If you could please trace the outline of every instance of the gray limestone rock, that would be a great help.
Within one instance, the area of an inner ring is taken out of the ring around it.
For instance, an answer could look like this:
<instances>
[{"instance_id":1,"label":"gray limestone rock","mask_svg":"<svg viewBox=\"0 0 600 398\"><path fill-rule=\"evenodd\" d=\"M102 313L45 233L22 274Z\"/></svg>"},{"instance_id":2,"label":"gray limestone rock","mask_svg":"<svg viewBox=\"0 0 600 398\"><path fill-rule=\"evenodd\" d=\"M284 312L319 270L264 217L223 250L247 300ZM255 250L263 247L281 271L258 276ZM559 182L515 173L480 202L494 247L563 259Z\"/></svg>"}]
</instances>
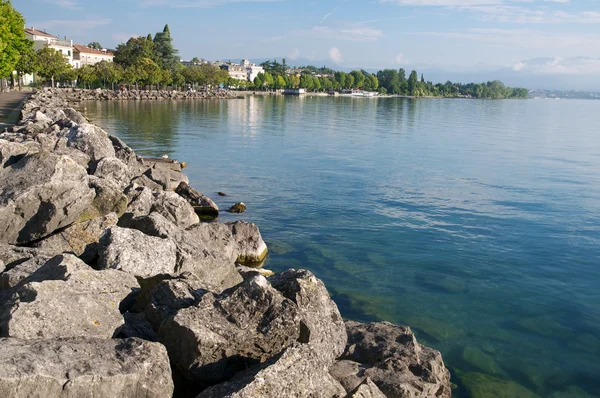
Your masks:
<instances>
[{"instance_id":1,"label":"gray limestone rock","mask_svg":"<svg viewBox=\"0 0 600 398\"><path fill-rule=\"evenodd\" d=\"M328 373L327 364L320 361L320 355L309 345L297 344L288 348L281 354L264 364L252 367L236 376L229 381L209 388L200 393L196 398L248 398L261 397L302 398L306 397L317 398L337 398L346 397L346 390Z\"/></svg>"},{"instance_id":2,"label":"gray limestone rock","mask_svg":"<svg viewBox=\"0 0 600 398\"><path fill-rule=\"evenodd\" d=\"M108 229L100 239L98 267L102 269L118 269L140 278L150 278L160 275L172 275L176 273L176 245L170 240L149 236L137 230L114 226Z\"/></svg>"},{"instance_id":3,"label":"gray limestone rock","mask_svg":"<svg viewBox=\"0 0 600 398\"><path fill-rule=\"evenodd\" d=\"M348 344L342 358L331 367L330 372L348 391L352 391L365 381L368 376L386 396L392 398L401 398L434 397L447 398L451 396L450 375L444 364L440 352L419 344L410 328L395 325L388 322L362 324L355 322L350 321L346 322L348 332Z\"/></svg>"},{"instance_id":4,"label":"gray limestone rock","mask_svg":"<svg viewBox=\"0 0 600 398\"><path fill-rule=\"evenodd\" d=\"M86 154L90 157L92 166L94 166L102 159L106 157L115 157L115 152L112 143L108 137L107 133L99 127L88 123L73 126L66 136L68 140L67 146L78 149Z\"/></svg>"},{"instance_id":5,"label":"gray limestone rock","mask_svg":"<svg viewBox=\"0 0 600 398\"><path fill-rule=\"evenodd\" d=\"M36 247L53 254L58 255L64 252L72 252L86 262L92 262L97 256L99 238L104 234L106 229L117 224L118 218L115 213L109 213L108 215L95 218L91 220L73 224L57 233L36 243Z\"/></svg>"},{"instance_id":6,"label":"gray limestone rock","mask_svg":"<svg viewBox=\"0 0 600 398\"><path fill-rule=\"evenodd\" d=\"M13 294L0 308L0 336L28 339L42 339L83 336L88 337L111 338L117 328L123 324L123 318L119 309L121 303L125 298L139 289L139 285L133 276L116 270L96 271L74 256L68 254L53 258L13 290Z\"/></svg>"},{"instance_id":7,"label":"gray limestone rock","mask_svg":"<svg viewBox=\"0 0 600 398\"><path fill-rule=\"evenodd\" d=\"M331 363L343 353L347 342L347 334L344 322L336 305L330 297L324 284L309 271L305 270L291 270L276 274L268 279L272 286L286 297L297 304L302 320L299 342L311 344L319 354L323 356L324 360Z\"/></svg>"},{"instance_id":8,"label":"gray limestone rock","mask_svg":"<svg viewBox=\"0 0 600 398\"><path fill-rule=\"evenodd\" d=\"M232 234L237 246L238 255L236 261L238 263L242 265L251 266L260 265L266 257L268 252L267 246L263 240L258 227L254 224L243 221L238 221L233 223L226 223Z\"/></svg>"},{"instance_id":9,"label":"gray limestone rock","mask_svg":"<svg viewBox=\"0 0 600 398\"><path fill-rule=\"evenodd\" d=\"M24 280L34 273L54 256L47 254L36 254L35 256L9 265L0 275L0 290L6 291L20 284ZM1 303L4 300L0 300Z\"/></svg>"},{"instance_id":10,"label":"gray limestone rock","mask_svg":"<svg viewBox=\"0 0 600 398\"><path fill-rule=\"evenodd\" d=\"M126 211L131 217L144 216L150 214L154 200L154 196L152 190L144 186L139 186L136 184L131 184L125 191L125 193L128 198L128 203Z\"/></svg>"},{"instance_id":11,"label":"gray limestone rock","mask_svg":"<svg viewBox=\"0 0 600 398\"><path fill-rule=\"evenodd\" d=\"M192 225L199 223L200 221L192 206L184 199L174 192L161 192L156 194L151 210L159 213L178 226L184 228L190 227Z\"/></svg>"},{"instance_id":12,"label":"gray limestone rock","mask_svg":"<svg viewBox=\"0 0 600 398\"><path fill-rule=\"evenodd\" d=\"M44 237L58 229L66 226L76 221L92 202L95 193L88 185L88 178L86 170L74 162L71 158L44 152L34 154L25 156L17 162L7 167L0 169L0 219L3 223L0 227L0 242L13 244L20 243L27 243Z\"/></svg>"},{"instance_id":13,"label":"gray limestone rock","mask_svg":"<svg viewBox=\"0 0 600 398\"><path fill-rule=\"evenodd\" d=\"M175 192L186 200L194 209L197 214L207 216L213 217L217 217L219 213L219 209L217 205L209 198L190 187L187 183L181 182L176 189Z\"/></svg>"},{"instance_id":14,"label":"gray limestone rock","mask_svg":"<svg viewBox=\"0 0 600 398\"><path fill-rule=\"evenodd\" d=\"M3 168L17 162L20 159L30 152L30 148L27 146L17 142L12 142L4 140L0 140L0 167Z\"/></svg>"},{"instance_id":15,"label":"gray limestone rock","mask_svg":"<svg viewBox=\"0 0 600 398\"><path fill-rule=\"evenodd\" d=\"M108 136L113 146L115 152L115 156L129 168L133 176L140 176L146 171L148 167L143 166L141 160L137 156L134 151L121 140L117 137L113 136Z\"/></svg>"},{"instance_id":16,"label":"gray limestone rock","mask_svg":"<svg viewBox=\"0 0 600 398\"><path fill-rule=\"evenodd\" d=\"M387 398L376 385L372 382L370 378L367 377L356 389L349 394L347 398Z\"/></svg>"},{"instance_id":17,"label":"gray limestone rock","mask_svg":"<svg viewBox=\"0 0 600 398\"><path fill-rule=\"evenodd\" d=\"M155 192L163 191L163 186L150 178L145 174L141 175L132 179L132 183L134 183L140 186L146 187Z\"/></svg>"},{"instance_id":18,"label":"gray limestone rock","mask_svg":"<svg viewBox=\"0 0 600 398\"><path fill-rule=\"evenodd\" d=\"M67 118L78 124L83 124L88 123L88 121L81 113L70 107L63 108L63 110L66 117Z\"/></svg>"},{"instance_id":19,"label":"gray limestone rock","mask_svg":"<svg viewBox=\"0 0 600 398\"><path fill-rule=\"evenodd\" d=\"M0 396L14 398L40 398L57 397L66 398L83 397L106 398L122 397L137 398L163 398L172 396L174 388L167 353L162 345L137 339L101 339L77 337L64 339L40 340L0 339Z\"/></svg>"},{"instance_id":20,"label":"gray limestone rock","mask_svg":"<svg viewBox=\"0 0 600 398\"><path fill-rule=\"evenodd\" d=\"M242 213L246 211L247 207L243 202L238 202L233 205L227 210L230 213Z\"/></svg>"},{"instance_id":21,"label":"gray limestone rock","mask_svg":"<svg viewBox=\"0 0 600 398\"><path fill-rule=\"evenodd\" d=\"M114 157L107 157L99 161L95 168L94 175L98 177L107 179L111 179L117 182L121 187L121 188L125 188L130 183L132 176L130 172L128 167L120 160Z\"/></svg>"},{"instance_id":22,"label":"gray limestone rock","mask_svg":"<svg viewBox=\"0 0 600 398\"><path fill-rule=\"evenodd\" d=\"M81 216L78 221L81 222L89 220L115 212L119 218L121 216L126 212L128 202L127 196L123 192L121 187L118 183L111 179L106 179L93 176L89 176L89 185L94 189L95 197L91 204Z\"/></svg>"},{"instance_id":23,"label":"gray limestone rock","mask_svg":"<svg viewBox=\"0 0 600 398\"><path fill-rule=\"evenodd\" d=\"M257 276L217 295L206 293L192 306L180 310L173 316L163 322L159 331L159 339L167 348L173 363L188 379L199 382L212 383L224 381L249 365L265 361L296 341L300 331L300 319L296 305L270 286L267 280L261 276Z\"/></svg>"},{"instance_id":24,"label":"gray limestone rock","mask_svg":"<svg viewBox=\"0 0 600 398\"><path fill-rule=\"evenodd\" d=\"M180 172L172 170L168 165L164 165L159 163L156 163L143 174L161 186L164 190L173 191L176 189L181 182L189 183L188 177L184 174Z\"/></svg>"}]
</instances>

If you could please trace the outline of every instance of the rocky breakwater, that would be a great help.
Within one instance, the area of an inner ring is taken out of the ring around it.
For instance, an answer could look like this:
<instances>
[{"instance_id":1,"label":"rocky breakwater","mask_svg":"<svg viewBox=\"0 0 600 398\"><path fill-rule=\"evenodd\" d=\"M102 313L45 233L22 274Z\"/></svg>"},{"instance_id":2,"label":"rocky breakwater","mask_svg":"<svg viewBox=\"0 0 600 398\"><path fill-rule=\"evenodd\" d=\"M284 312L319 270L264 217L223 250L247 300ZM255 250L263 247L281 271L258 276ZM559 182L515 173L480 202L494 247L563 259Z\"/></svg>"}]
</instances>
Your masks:
<instances>
[{"instance_id":1,"label":"rocky breakwater","mask_svg":"<svg viewBox=\"0 0 600 398\"><path fill-rule=\"evenodd\" d=\"M188 90L184 91L174 90L120 90L102 89L66 89L54 90L54 92L61 92L65 94L70 101L99 100L155 100L170 99L174 100L191 99L228 99L237 98L236 94L227 90L205 91Z\"/></svg>"},{"instance_id":2,"label":"rocky breakwater","mask_svg":"<svg viewBox=\"0 0 600 398\"><path fill-rule=\"evenodd\" d=\"M362 324L344 321L322 282L309 271L293 269L267 277L253 267L268 254L258 228L249 222L201 223L196 212L218 213L217 206L190 186L178 163L139 158L126 144L93 125L68 105L66 93L44 91L34 94L24 106L20 123L0 135L0 358L0 396L5 397L315 397L451 397L449 375L438 352L420 345L409 328L385 323Z\"/></svg>"}]
</instances>

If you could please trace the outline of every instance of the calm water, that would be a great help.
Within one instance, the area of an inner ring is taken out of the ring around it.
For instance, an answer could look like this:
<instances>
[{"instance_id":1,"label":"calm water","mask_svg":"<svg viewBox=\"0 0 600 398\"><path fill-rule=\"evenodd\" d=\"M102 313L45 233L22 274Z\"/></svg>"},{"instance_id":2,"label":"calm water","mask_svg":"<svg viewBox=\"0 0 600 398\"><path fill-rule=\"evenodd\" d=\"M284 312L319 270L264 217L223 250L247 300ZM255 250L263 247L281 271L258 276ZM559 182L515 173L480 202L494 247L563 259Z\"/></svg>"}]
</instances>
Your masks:
<instances>
[{"instance_id":1,"label":"calm water","mask_svg":"<svg viewBox=\"0 0 600 398\"><path fill-rule=\"evenodd\" d=\"M241 218L257 223L271 250L265 267L270 269L309 268L324 280L344 316L362 321L385 320L412 326L422 343L441 349L459 397L531 396L574 397L600 396L600 101L504 101L387 99L250 97L244 100L181 102L104 102L87 104L89 116L106 130L121 137L140 154L159 156L165 153L189 164L187 171L193 186L214 199L223 210L240 199L250 208ZM223 213L222 222L239 218ZM217 197L216 191L228 192L229 197Z\"/></svg>"}]
</instances>

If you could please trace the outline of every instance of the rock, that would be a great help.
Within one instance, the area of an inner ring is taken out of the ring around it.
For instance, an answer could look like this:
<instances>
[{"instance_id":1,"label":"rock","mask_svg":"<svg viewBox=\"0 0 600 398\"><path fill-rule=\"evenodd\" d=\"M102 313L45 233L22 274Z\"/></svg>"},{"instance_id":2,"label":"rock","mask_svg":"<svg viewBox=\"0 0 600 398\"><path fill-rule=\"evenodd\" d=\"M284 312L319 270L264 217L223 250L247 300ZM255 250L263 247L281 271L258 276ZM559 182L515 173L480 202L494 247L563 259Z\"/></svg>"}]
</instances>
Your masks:
<instances>
[{"instance_id":1,"label":"rock","mask_svg":"<svg viewBox=\"0 0 600 398\"><path fill-rule=\"evenodd\" d=\"M158 331L164 320L172 316L178 311L191 306L202 296L208 292L206 285L200 281L192 274L184 274L176 279L164 280L159 283L146 294L143 293L138 296L136 306L141 307L145 314L146 318L154 330Z\"/></svg>"},{"instance_id":2,"label":"rock","mask_svg":"<svg viewBox=\"0 0 600 398\"><path fill-rule=\"evenodd\" d=\"M93 397L98 398L131 397L162 398L172 396L174 388L167 353L162 345L137 339L109 340L79 337L66 339L40 340L0 339L0 391L3 397L18 398L43 397Z\"/></svg>"},{"instance_id":3,"label":"rock","mask_svg":"<svg viewBox=\"0 0 600 398\"><path fill-rule=\"evenodd\" d=\"M127 166L120 160L116 158L107 157L100 160L96 166L94 173L95 176L106 179L111 179L115 181L124 189L130 182L132 177L130 172Z\"/></svg>"},{"instance_id":4,"label":"rock","mask_svg":"<svg viewBox=\"0 0 600 398\"><path fill-rule=\"evenodd\" d=\"M109 139L107 133L100 128L92 124L84 123L73 127L66 136L68 140L67 145L69 147L75 148L90 156L91 162L90 166L94 166L102 159L108 157L115 157L115 152L112 143Z\"/></svg>"},{"instance_id":5,"label":"rock","mask_svg":"<svg viewBox=\"0 0 600 398\"><path fill-rule=\"evenodd\" d=\"M8 269L13 266L35 257L43 253L39 249L33 248L22 247L10 245L2 244L0 242L0 264L4 265L0 267L0 273L5 267Z\"/></svg>"},{"instance_id":6,"label":"rock","mask_svg":"<svg viewBox=\"0 0 600 398\"><path fill-rule=\"evenodd\" d=\"M183 198L174 192L160 192L155 195L155 199L153 204L151 210L159 213L175 224L183 228L189 227L200 222L200 221L192 206Z\"/></svg>"},{"instance_id":7,"label":"rock","mask_svg":"<svg viewBox=\"0 0 600 398\"><path fill-rule=\"evenodd\" d=\"M217 205L209 198L193 189L186 182L181 182L176 189L175 192L187 201L194 209L197 214L202 215L213 217L217 217L219 213L219 209Z\"/></svg>"},{"instance_id":8,"label":"rock","mask_svg":"<svg viewBox=\"0 0 600 398\"><path fill-rule=\"evenodd\" d=\"M227 196L227 194L223 192L217 192L218 195L222 197Z\"/></svg>"},{"instance_id":9,"label":"rock","mask_svg":"<svg viewBox=\"0 0 600 398\"><path fill-rule=\"evenodd\" d=\"M237 202L227 210L230 213L242 213L246 211L246 205L242 202Z\"/></svg>"},{"instance_id":10,"label":"rock","mask_svg":"<svg viewBox=\"0 0 600 398\"><path fill-rule=\"evenodd\" d=\"M88 221L73 224L57 233L41 241L37 242L35 246L54 255L58 255L64 252L72 252L86 262L91 262L97 257L98 243L100 238L104 233L106 229L117 224L118 218L114 212L107 215L98 217Z\"/></svg>"},{"instance_id":11,"label":"rock","mask_svg":"<svg viewBox=\"0 0 600 398\"><path fill-rule=\"evenodd\" d=\"M45 136L42 134L37 134L35 139L42 142L42 147L46 148L45 150L55 153L55 154L68 156L85 169L87 170L89 166L91 158L86 154L82 152L75 148L70 147L66 146L68 141L66 137L62 136L54 140L50 138L40 140L40 136L41 137Z\"/></svg>"},{"instance_id":12,"label":"rock","mask_svg":"<svg viewBox=\"0 0 600 398\"><path fill-rule=\"evenodd\" d=\"M272 271L267 269L261 268L249 267L240 265L236 265L236 269L244 279L252 278L253 277L257 275L261 275L267 278L272 276L276 274Z\"/></svg>"},{"instance_id":13,"label":"rock","mask_svg":"<svg viewBox=\"0 0 600 398\"><path fill-rule=\"evenodd\" d=\"M14 244L18 243L22 244L43 238L58 229L67 226L77 220L93 201L94 191L88 185L88 178L86 170L67 157L44 152L25 156L17 162L7 167L0 169L0 218L2 222L0 229L0 242Z\"/></svg>"},{"instance_id":14,"label":"rock","mask_svg":"<svg viewBox=\"0 0 600 398\"><path fill-rule=\"evenodd\" d=\"M115 153L116 158L118 159L127 166L132 176L141 176L149 167L144 166L141 161L132 149L128 146L121 140L117 137L113 136L108 136L113 146Z\"/></svg>"},{"instance_id":15,"label":"rock","mask_svg":"<svg viewBox=\"0 0 600 398\"><path fill-rule=\"evenodd\" d=\"M0 275L0 290L8 290L17 286L24 280L34 273L54 256L47 254L38 254L33 257L24 260L12 265L9 265ZM0 300L1 302L5 300Z\"/></svg>"},{"instance_id":16,"label":"rock","mask_svg":"<svg viewBox=\"0 0 600 398\"><path fill-rule=\"evenodd\" d=\"M173 363L188 379L202 383L212 383L224 381L249 365L265 361L296 341L300 332L300 319L296 305L270 286L267 280L261 276L257 276L219 294L206 293L192 306L180 310L173 316L163 322L159 331L159 340L166 346Z\"/></svg>"},{"instance_id":17,"label":"rock","mask_svg":"<svg viewBox=\"0 0 600 398\"><path fill-rule=\"evenodd\" d=\"M500 398L511 398L515 397L524 398L539 398L541 397L528 389L514 382L501 379L480 373L473 372L459 375L459 379L472 398L485 398L489 397Z\"/></svg>"},{"instance_id":18,"label":"rock","mask_svg":"<svg viewBox=\"0 0 600 398\"><path fill-rule=\"evenodd\" d=\"M99 255L98 265L99 269L118 269L140 278L149 278L160 275L172 275L176 273L176 245L170 240L149 236L137 230L118 227L110 227L101 238L98 251Z\"/></svg>"},{"instance_id":19,"label":"rock","mask_svg":"<svg viewBox=\"0 0 600 398\"><path fill-rule=\"evenodd\" d=\"M348 344L341 360L336 362L330 369L331 375L342 384L347 391L352 391L365 381L368 376L388 398L423 397L451 397L450 374L444 366L440 353L419 344L410 328L395 325L385 322L362 324L349 321L345 323L348 331Z\"/></svg>"},{"instance_id":20,"label":"rock","mask_svg":"<svg viewBox=\"0 0 600 398\"><path fill-rule=\"evenodd\" d=\"M177 249L177 270L179 274L189 272L195 275L208 286L212 286L215 293L236 285L242 281L242 277L237 271L234 265L234 260L237 255L235 243L228 227L220 223L197 224L185 230L178 227L159 213L153 212L149 216L135 217L123 225L137 229L148 235L172 240L175 244Z\"/></svg>"},{"instance_id":21,"label":"rock","mask_svg":"<svg viewBox=\"0 0 600 398\"><path fill-rule=\"evenodd\" d=\"M168 169L177 172L181 172L182 168L182 164L177 161L173 159L168 159L168 155L164 154L162 158L141 158L141 162L145 167L149 169L154 167Z\"/></svg>"},{"instance_id":22,"label":"rock","mask_svg":"<svg viewBox=\"0 0 600 398\"><path fill-rule=\"evenodd\" d=\"M151 189L143 186L138 186L135 184L131 184L125 191L125 193L128 198L128 203L126 211L131 217L144 216L150 214L151 209L154 201L154 196Z\"/></svg>"},{"instance_id":23,"label":"rock","mask_svg":"<svg viewBox=\"0 0 600 398\"><path fill-rule=\"evenodd\" d=\"M337 307L330 297L324 284L309 271L305 270L296 271L292 269L275 275L268 279L272 286L297 305L299 309L301 318L301 330L299 341L313 346L318 353L331 363L344 353L347 341L346 327Z\"/></svg>"},{"instance_id":24,"label":"rock","mask_svg":"<svg viewBox=\"0 0 600 398\"><path fill-rule=\"evenodd\" d=\"M7 141L5 140L0 140L0 167L2 168L7 167L16 162L30 152L30 148L20 143Z\"/></svg>"},{"instance_id":25,"label":"rock","mask_svg":"<svg viewBox=\"0 0 600 398\"><path fill-rule=\"evenodd\" d=\"M258 227L254 224L243 221L238 221L234 223L226 223L230 230L236 243L237 243L238 255L236 262L242 265L251 266L260 265L266 257L268 252L267 246L263 240Z\"/></svg>"},{"instance_id":26,"label":"rock","mask_svg":"<svg viewBox=\"0 0 600 398\"><path fill-rule=\"evenodd\" d=\"M111 338L117 328L124 324L119 308L122 301L139 288L135 278L123 272L111 270L103 271L95 271L73 255L66 254L52 259L14 289L13 296L0 307L0 336L28 339L44 339L82 336L86 337Z\"/></svg>"},{"instance_id":27,"label":"rock","mask_svg":"<svg viewBox=\"0 0 600 398\"><path fill-rule=\"evenodd\" d=\"M472 346L467 346L463 351L462 357L465 362L478 369L488 374L497 375L503 375L504 373L500 367L492 357L485 353L480 349L476 347Z\"/></svg>"},{"instance_id":28,"label":"rock","mask_svg":"<svg viewBox=\"0 0 600 398\"><path fill-rule=\"evenodd\" d=\"M346 396L346 391L328 372L326 364L319 362L319 355L314 349L306 345L298 344L288 348L281 354L264 364L250 368L229 381L209 388L200 393L196 398L242 398L265 397L283 397L340 398Z\"/></svg>"},{"instance_id":29,"label":"rock","mask_svg":"<svg viewBox=\"0 0 600 398\"><path fill-rule=\"evenodd\" d=\"M66 117L67 118L80 125L83 124L88 123L87 119L80 113L74 109L70 107L66 107L68 108L63 108L63 111Z\"/></svg>"},{"instance_id":30,"label":"rock","mask_svg":"<svg viewBox=\"0 0 600 398\"><path fill-rule=\"evenodd\" d=\"M158 336L146 318L145 313L138 313L126 312L123 316L125 322L115 333L115 338L130 338L134 337L149 341L156 342L158 341Z\"/></svg>"},{"instance_id":31,"label":"rock","mask_svg":"<svg viewBox=\"0 0 600 398\"><path fill-rule=\"evenodd\" d=\"M367 377L355 390L348 395L348 398L387 398L372 381Z\"/></svg>"},{"instance_id":32,"label":"rock","mask_svg":"<svg viewBox=\"0 0 600 398\"><path fill-rule=\"evenodd\" d=\"M157 162L154 166L144 173L145 177L146 176L156 183L160 185L164 190L174 191L178 186L181 182L190 183L186 175L180 172L172 170L169 166L163 165Z\"/></svg>"},{"instance_id":33,"label":"rock","mask_svg":"<svg viewBox=\"0 0 600 398\"><path fill-rule=\"evenodd\" d=\"M128 202L127 196L123 194L122 190L118 183L110 179L99 178L95 176L89 176L90 186L94 189L95 197L92 203L80 217L78 221L81 222L89 220L112 213L116 213L117 217L121 217L125 212L127 208Z\"/></svg>"},{"instance_id":34,"label":"rock","mask_svg":"<svg viewBox=\"0 0 600 398\"><path fill-rule=\"evenodd\" d=\"M163 186L150 178L146 175L142 175L140 176L132 179L132 183L134 183L140 186L146 187L150 189L151 191L158 192L163 190Z\"/></svg>"}]
</instances>

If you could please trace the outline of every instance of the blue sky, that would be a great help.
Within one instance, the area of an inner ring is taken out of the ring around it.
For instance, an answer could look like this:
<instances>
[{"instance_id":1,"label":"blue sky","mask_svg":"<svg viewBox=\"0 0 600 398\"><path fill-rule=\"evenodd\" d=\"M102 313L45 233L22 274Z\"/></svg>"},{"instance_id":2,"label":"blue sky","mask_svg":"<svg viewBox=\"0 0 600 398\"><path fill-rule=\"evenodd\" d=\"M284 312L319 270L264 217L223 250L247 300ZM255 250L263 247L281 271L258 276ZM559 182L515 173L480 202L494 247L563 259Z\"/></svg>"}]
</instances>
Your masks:
<instances>
[{"instance_id":1,"label":"blue sky","mask_svg":"<svg viewBox=\"0 0 600 398\"><path fill-rule=\"evenodd\" d=\"M14 0L13 4L25 17L28 25L84 43L96 40L109 49L133 35L146 35L160 30L168 22L176 46L185 60L194 57L209 59L287 57L289 65L301 60L325 61L344 67L384 68L415 67L451 70L509 68L515 72L536 71L540 73L579 74L600 74L600 0L376 0L372 1L342 0L314 1L282 0ZM541 61L522 62L540 57L549 58ZM574 57L588 57L594 59L579 59Z\"/></svg>"}]
</instances>

